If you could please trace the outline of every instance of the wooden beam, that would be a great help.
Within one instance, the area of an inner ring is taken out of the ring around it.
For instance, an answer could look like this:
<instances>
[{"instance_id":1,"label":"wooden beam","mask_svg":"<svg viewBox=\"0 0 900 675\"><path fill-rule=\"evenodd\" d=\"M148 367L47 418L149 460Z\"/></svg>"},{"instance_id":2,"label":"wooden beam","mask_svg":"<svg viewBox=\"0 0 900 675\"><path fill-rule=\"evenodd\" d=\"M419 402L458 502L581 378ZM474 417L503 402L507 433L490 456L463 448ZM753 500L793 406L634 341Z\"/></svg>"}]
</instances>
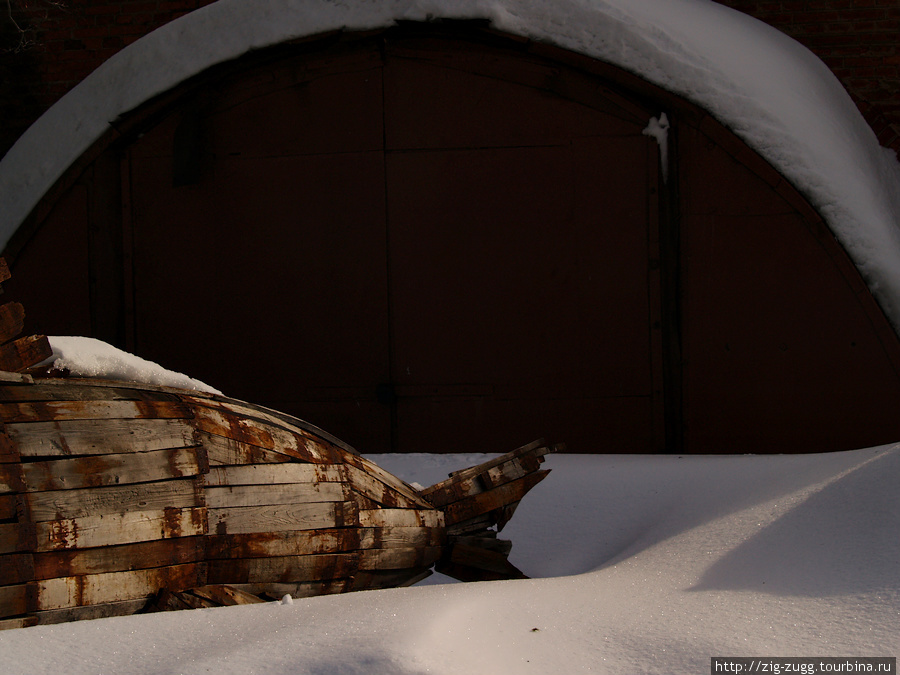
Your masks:
<instances>
[{"instance_id":1,"label":"wooden beam","mask_svg":"<svg viewBox=\"0 0 900 675\"><path fill-rule=\"evenodd\" d=\"M33 557L33 578L40 580L58 577L77 576L119 571L125 571L199 562L205 558L205 539L201 536L184 536L175 538L161 539L137 543L81 549L36 553Z\"/></svg>"},{"instance_id":2,"label":"wooden beam","mask_svg":"<svg viewBox=\"0 0 900 675\"><path fill-rule=\"evenodd\" d=\"M0 346L0 370L12 372L20 372L37 364L49 358L53 352L48 340L45 336L28 336Z\"/></svg>"},{"instance_id":3,"label":"wooden beam","mask_svg":"<svg viewBox=\"0 0 900 675\"><path fill-rule=\"evenodd\" d=\"M10 402L0 403L0 417L5 423L42 422L59 422L75 420L136 419L188 419L192 417L190 409L183 404L167 401L65 401L28 402Z\"/></svg>"},{"instance_id":4,"label":"wooden beam","mask_svg":"<svg viewBox=\"0 0 900 675\"><path fill-rule=\"evenodd\" d=\"M360 548L360 529L351 528L328 528L311 530L217 535L209 535L207 554L209 559L225 559L292 556L306 554L319 554L354 551Z\"/></svg>"},{"instance_id":5,"label":"wooden beam","mask_svg":"<svg viewBox=\"0 0 900 675\"><path fill-rule=\"evenodd\" d=\"M206 584L206 569L204 564L185 564L158 568L48 579L36 582L37 590L37 610L47 610L141 599L148 599L159 589L182 590Z\"/></svg>"},{"instance_id":6,"label":"wooden beam","mask_svg":"<svg viewBox=\"0 0 900 675\"><path fill-rule=\"evenodd\" d=\"M0 343L5 343L11 340L21 333L24 328L24 321L25 313L23 305L17 302L13 302L0 305Z\"/></svg>"},{"instance_id":7,"label":"wooden beam","mask_svg":"<svg viewBox=\"0 0 900 675\"><path fill-rule=\"evenodd\" d=\"M86 488L152 482L201 475L203 467L196 448L177 448L144 452L137 452L29 462L22 465L26 490L32 492ZM0 464L0 477L4 468Z\"/></svg>"},{"instance_id":8,"label":"wooden beam","mask_svg":"<svg viewBox=\"0 0 900 675\"><path fill-rule=\"evenodd\" d=\"M247 485L212 487L207 487L204 491L207 506L211 509L218 509L236 507L254 507L272 505L295 505L322 502L338 502L344 500L344 491L341 483L318 483L307 482L289 484L277 483L270 485Z\"/></svg>"},{"instance_id":9,"label":"wooden beam","mask_svg":"<svg viewBox=\"0 0 900 675\"><path fill-rule=\"evenodd\" d=\"M153 483L28 493L23 496L30 508L31 517L34 523L121 514L131 512L161 510L168 508L179 509L204 506L200 483L193 479L187 478Z\"/></svg>"},{"instance_id":10,"label":"wooden beam","mask_svg":"<svg viewBox=\"0 0 900 675\"><path fill-rule=\"evenodd\" d=\"M39 552L108 546L206 534L207 530L207 514L205 508L169 508L88 516L72 519L48 521L35 524L36 545L33 550Z\"/></svg>"},{"instance_id":11,"label":"wooden beam","mask_svg":"<svg viewBox=\"0 0 900 675\"><path fill-rule=\"evenodd\" d=\"M86 420L8 424L5 429L24 457L44 457L113 454L187 447L198 445L194 429L186 419L111 420Z\"/></svg>"},{"instance_id":12,"label":"wooden beam","mask_svg":"<svg viewBox=\"0 0 900 675\"><path fill-rule=\"evenodd\" d=\"M269 485L289 483L303 483L342 482L346 480L345 466L340 465L290 463L282 464L212 467L205 479L207 486L244 485Z\"/></svg>"},{"instance_id":13,"label":"wooden beam","mask_svg":"<svg viewBox=\"0 0 900 675\"><path fill-rule=\"evenodd\" d=\"M358 509L353 502L322 502L280 505L272 505L209 509L209 532L219 534L232 534L266 532L278 532L352 526L356 525Z\"/></svg>"}]
</instances>

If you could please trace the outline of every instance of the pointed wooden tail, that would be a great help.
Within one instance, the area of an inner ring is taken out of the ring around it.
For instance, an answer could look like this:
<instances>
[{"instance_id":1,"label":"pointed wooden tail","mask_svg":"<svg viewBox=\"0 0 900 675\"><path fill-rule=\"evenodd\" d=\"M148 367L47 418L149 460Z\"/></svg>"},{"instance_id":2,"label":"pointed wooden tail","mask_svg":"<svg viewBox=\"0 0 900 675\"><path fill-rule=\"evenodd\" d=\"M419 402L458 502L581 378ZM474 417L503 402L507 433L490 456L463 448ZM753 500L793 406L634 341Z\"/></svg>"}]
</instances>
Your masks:
<instances>
[{"instance_id":1,"label":"pointed wooden tail","mask_svg":"<svg viewBox=\"0 0 900 675\"><path fill-rule=\"evenodd\" d=\"M511 518L520 500L529 490L546 477L550 470L540 470L546 454L565 449L563 444L549 446L541 439L516 450L474 467L452 473L448 479L419 492L430 503L444 512L448 538L447 551L434 569L462 581L528 578L507 560L512 542L498 539L497 534Z\"/></svg>"}]
</instances>

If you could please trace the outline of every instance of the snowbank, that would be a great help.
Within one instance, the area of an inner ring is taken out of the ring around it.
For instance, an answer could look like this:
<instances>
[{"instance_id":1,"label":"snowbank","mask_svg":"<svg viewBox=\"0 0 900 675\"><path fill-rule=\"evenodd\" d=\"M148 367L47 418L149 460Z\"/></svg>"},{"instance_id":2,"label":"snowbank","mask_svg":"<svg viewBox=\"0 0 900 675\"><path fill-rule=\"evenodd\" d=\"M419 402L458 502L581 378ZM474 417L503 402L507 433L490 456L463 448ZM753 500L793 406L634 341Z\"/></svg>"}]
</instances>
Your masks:
<instances>
[{"instance_id":1,"label":"snowbank","mask_svg":"<svg viewBox=\"0 0 900 675\"><path fill-rule=\"evenodd\" d=\"M545 41L619 65L706 108L779 169L812 202L841 241L896 328L900 326L900 169L895 153L883 149L833 74L809 51L774 28L708 0L464 0L383 0L347 3L322 0L220 0L160 28L112 57L55 105L25 133L0 164L0 247L5 243L48 188L79 155L104 133L118 116L212 65L282 41L338 29L363 30L388 26L399 20L425 21L440 18L486 18L501 31Z\"/></svg>"},{"instance_id":2,"label":"snowbank","mask_svg":"<svg viewBox=\"0 0 900 675\"><path fill-rule=\"evenodd\" d=\"M168 370L155 363L125 352L94 338L80 337L63 337L56 336L48 338L54 353L40 365L68 372L72 375L82 377L97 377L106 379L186 389L216 394L221 392L200 381L179 373Z\"/></svg>"},{"instance_id":3,"label":"snowbank","mask_svg":"<svg viewBox=\"0 0 900 675\"><path fill-rule=\"evenodd\" d=\"M710 656L896 656L900 650L900 502L896 498L900 445L840 453L781 456L548 456L549 477L528 494L504 533L515 541L511 560L537 580L441 585L359 593L250 606L119 618L0 632L0 662L8 675L182 674L259 675L517 675L559 673L708 673ZM372 458L406 480L429 484L445 476L446 472L485 459L481 456L385 455Z\"/></svg>"}]
</instances>

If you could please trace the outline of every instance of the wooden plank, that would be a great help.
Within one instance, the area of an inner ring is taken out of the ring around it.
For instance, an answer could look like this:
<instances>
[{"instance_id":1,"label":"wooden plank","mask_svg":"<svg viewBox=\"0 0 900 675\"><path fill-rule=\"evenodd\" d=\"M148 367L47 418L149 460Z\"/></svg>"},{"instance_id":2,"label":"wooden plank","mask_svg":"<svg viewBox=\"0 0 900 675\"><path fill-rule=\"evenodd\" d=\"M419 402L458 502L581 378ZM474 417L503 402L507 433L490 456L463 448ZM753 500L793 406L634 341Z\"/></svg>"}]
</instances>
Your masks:
<instances>
[{"instance_id":1,"label":"wooden plank","mask_svg":"<svg viewBox=\"0 0 900 675\"><path fill-rule=\"evenodd\" d=\"M266 532L277 532L353 526L357 524L358 510L353 502L321 502L281 505L272 505L208 509L209 532L219 534L232 534Z\"/></svg>"},{"instance_id":2,"label":"wooden plank","mask_svg":"<svg viewBox=\"0 0 900 675\"><path fill-rule=\"evenodd\" d=\"M214 402L208 399L196 399L193 391L190 397L185 396L185 400L191 400L199 406L216 407L227 412L244 418L257 420L261 422L275 425L315 441L323 446L331 456L331 462L337 462L342 461L343 453L359 454L356 450L343 441L324 430L306 421L276 410L271 409L252 403L229 398L222 396L216 396Z\"/></svg>"},{"instance_id":3,"label":"wooden plank","mask_svg":"<svg viewBox=\"0 0 900 675\"><path fill-rule=\"evenodd\" d=\"M0 371L0 382L11 384L33 384L34 380L32 376L24 373L15 373L4 371ZM10 387L11 390L20 389L19 387Z\"/></svg>"},{"instance_id":4,"label":"wooden plank","mask_svg":"<svg viewBox=\"0 0 900 675\"><path fill-rule=\"evenodd\" d=\"M35 539L34 526L30 523L2 523L0 526L0 554L29 551L33 550L35 543Z\"/></svg>"},{"instance_id":5,"label":"wooden plank","mask_svg":"<svg viewBox=\"0 0 900 675\"><path fill-rule=\"evenodd\" d=\"M359 524L363 527L422 527L441 528L445 525L443 512L432 509L427 510L421 509L380 509L370 510L359 510Z\"/></svg>"},{"instance_id":6,"label":"wooden plank","mask_svg":"<svg viewBox=\"0 0 900 675\"><path fill-rule=\"evenodd\" d=\"M24 497L30 507L31 517L34 522L57 521L93 516L120 514L127 511L149 511L167 508L185 508L203 506L202 488L197 480L187 478L153 483L28 493Z\"/></svg>"},{"instance_id":7,"label":"wooden plank","mask_svg":"<svg viewBox=\"0 0 900 675\"><path fill-rule=\"evenodd\" d=\"M183 536L181 537L154 540L124 545L37 553L33 557L33 577L38 580L59 577L74 576L159 567L203 561L205 554L205 539L201 536Z\"/></svg>"},{"instance_id":8,"label":"wooden plank","mask_svg":"<svg viewBox=\"0 0 900 675\"><path fill-rule=\"evenodd\" d=\"M7 432L17 446L23 457L41 457L116 454L129 452L179 448L198 445L194 429L187 420L175 419L157 419L153 420L83 420L64 422L38 422L6 425Z\"/></svg>"},{"instance_id":9,"label":"wooden plank","mask_svg":"<svg viewBox=\"0 0 900 675\"><path fill-rule=\"evenodd\" d=\"M447 526L482 515L511 503L521 500L525 493L544 478L550 470L543 470L494 489L474 495L462 501L455 502L446 506L444 510Z\"/></svg>"},{"instance_id":10,"label":"wooden plank","mask_svg":"<svg viewBox=\"0 0 900 675\"><path fill-rule=\"evenodd\" d=\"M16 493L24 491L23 472L21 464L17 463L0 463L0 494Z\"/></svg>"},{"instance_id":11,"label":"wooden plank","mask_svg":"<svg viewBox=\"0 0 900 675\"><path fill-rule=\"evenodd\" d=\"M115 602L128 600L147 599L162 588L177 591L207 584L205 564L185 564L158 568L69 577L60 577L37 581L37 610L47 610Z\"/></svg>"},{"instance_id":12,"label":"wooden plank","mask_svg":"<svg viewBox=\"0 0 900 675\"><path fill-rule=\"evenodd\" d=\"M366 549L373 548L384 549L414 547L425 547L442 546L445 542L445 529L438 527L380 527L376 528L359 528L359 549Z\"/></svg>"},{"instance_id":13,"label":"wooden plank","mask_svg":"<svg viewBox=\"0 0 900 675\"><path fill-rule=\"evenodd\" d=\"M387 484L374 475L349 464L344 467L351 488L381 506L392 508L432 508L429 503L418 497L413 499L406 495L406 489L402 492Z\"/></svg>"},{"instance_id":14,"label":"wooden plank","mask_svg":"<svg viewBox=\"0 0 900 675\"><path fill-rule=\"evenodd\" d=\"M287 464L234 466L228 467L211 467L209 474L204 478L207 486L244 485L271 485L287 483L304 483L343 482L347 478L344 466L338 465L296 463Z\"/></svg>"},{"instance_id":15,"label":"wooden plank","mask_svg":"<svg viewBox=\"0 0 900 675\"><path fill-rule=\"evenodd\" d=\"M344 501L344 493L341 483L296 483L294 484L248 485L209 487L205 489L206 504L211 509L273 505L289 505L307 503Z\"/></svg>"},{"instance_id":16,"label":"wooden plank","mask_svg":"<svg viewBox=\"0 0 900 675\"><path fill-rule=\"evenodd\" d=\"M21 458L18 447L6 432L5 428L0 422L0 464L13 463L19 462Z\"/></svg>"},{"instance_id":17,"label":"wooden plank","mask_svg":"<svg viewBox=\"0 0 900 675\"><path fill-rule=\"evenodd\" d=\"M342 460L335 449L316 440L267 423L240 417L219 409L198 405L195 409L195 425L201 431L213 435L233 439L245 444L252 445L280 453L304 462L333 464Z\"/></svg>"},{"instance_id":18,"label":"wooden plank","mask_svg":"<svg viewBox=\"0 0 900 675\"><path fill-rule=\"evenodd\" d=\"M32 615L31 615L9 619L0 620L0 631L28 627L36 625L38 620L36 616Z\"/></svg>"},{"instance_id":19,"label":"wooden plank","mask_svg":"<svg viewBox=\"0 0 900 675\"><path fill-rule=\"evenodd\" d=\"M0 555L0 583L7 584L15 584L26 583L34 580L34 569L33 556L29 553L15 553L11 554Z\"/></svg>"},{"instance_id":20,"label":"wooden plank","mask_svg":"<svg viewBox=\"0 0 900 675\"><path fill-rule=\"evenodd\" d=\"M11 274L6 261L5 258L0 257L0 283L10 279L11 278Z\"/></svg>"},{"instance_id":21,"label":"wooden plank","mask_svg":"<svg viewBox=\"0 0 900 675\"><path fill-rule=\"evenodd\" d=\"M210 535L207 544L207 559L223 559L290 556L305 554L317 554L354 551L360 548L360 530L356 528L328 528L312 530L254 533L227 535Z\"/></svg>"},{"instance_id":22,"label":"wooden plank","mask_svg":"<svg viewBox=\"0 0 900 675\"><path fill-rule=\"evenodd\" d=\"M59 401L25 402L8 402L0 403L0 417L5 423L58 422L78 420L133 419L188 419L193 417L189 407L179 402L165 401L125 401L115 400L93 401L79 401L65 400Z\"/></svg>"},{"instance_id":23,"label":"wooden plank","mask_svg":"<svg viewBox=\"0 0 900 675\"><path fill-rule=\"evenodd\" d=\"M8 402L49 401L159 401L178 402L182 399L176 394L160 391L150 386L146 388L131 388L128 383L68 378L41 378L35 382L31 377L17 374L10 377L27 378L32 384L26 387L5 387L0 390L0 401Z\"/></svg>"},{"instance_id":24,"label":"wooden plank","mask_svg":"<svg viewBox=\"0 0 900 675\"><path fill-rule=\"evenodd\" d=\"M360 570L386 570L420 568L430 567L440 558L443 549L439 547L409 548L369 549L360 551L359 566Z\"/></svg>"},{"instance_id":25,"label":"wooden plank","mask_svg":"<svg viewBox=\"0 0 900 675\"><path fill-rule=\"evenodd\" d=\"M356 571L359 557L357 553L337 553L333 554L308 555L209 561L208 581L215 584L276 583L316 581L349 577Z\"/></svg>"},{"instance_id":26,"label":"wooden plank","mask_svg":"<svg viewBox=\"0 0 900 675\"><path fill-rule=\"evenodd\" d=\"M198 431L198 439L208 454L210 465L255 465L263 463L284 463L294 461L292 457L233 439Z\"/></svg>"},{"instance_id":27,"label":"wooden plank","mask_svg":"<svg viewBox=\"0 0 900 675\"><path fill-rule=\"evenodd\" d=\"M14 338L22 332L24 328L24 321L25 313L23 305L17 302L10 302L0 306L0 343L5 343Z\"/></svg>"},{"instance_id":28,"label":"wooden plank","mask_svg":"<svg viewBox=\"0 0 900 675\"><path fill-rule=\"evenodd\" d=\"M241 589L226 585L216 584L191 589L187 592L213 602L217 606L232 606L265 603L266 601L256 595Z\"/></svg>"},{"instance_id":29,"label":"wooden plank","mask_svg":"<svg viewBox=\"0 0 900 675\"><path fill-rule=\"evenodd\" d=\"M506 462L492 466L481 472L464 476L457 476L436 486L432 486L424 491L425 499L434 506L440 507L513 481L539 470L541 459L529 455L509 458Z\"/></svg>"},{"instance_id":30,"label":"wooden plank","mask_svg":"<svg viewBox=\"0 0 900 675\"><path fill-rule=\"evenodd\" d=\"M17 498L15 494L6 494L4 495L0 495L0 521L15 519L17 516Z\"/></svg>"},{"instance_id":31,"label":"wooden plank","mask_svg":"<svg viewBox=\"0 0 900 675\"><path fill-rule=\"evenodd\" d=\"M366 474L370 475L399 493L412 503L421 508L429 509L433 506L428 502L411 486L371 461L359 456L347 456L345 462L348 466L356 467Z\"/></svg>"},{"instance_id":32,"label":"wooden plank","mask_svg":"<svg viewBox=\"0 0 900 675\"><path fill-rule=\"evenodd\" d=\"M53 355L52 349L46 336L28 336L0 346L0 370L11 372L19 372L37 364Z\"/></svg>"},{"instance_id":33,"label":"wooden plank","mask_svg":"<svg viewBox=\"0 0 900 675\"><path fill-rule=\"evenodd\" d=\"M29 604L28 599L29 593L28 588L28 584L19 584L17 585L0 586L0 618L12 617L23 614L29 611Z\"/></svg>"},{"instance_id":34,"label":"wooden plank","mask_svg":"<svg viewBox=\"0 0 900 675\"><path fill-rule=\"evenodd\" d=\"M26 489L32 492L142 483L201 475L203 466L198 457L196 448L179 448L142 452L136 452L23 463L22 467Z\"/></svg>"},{"instance_id":35,"label":"wooden plank","mask_svg":"<svg viewBox=\"0 0 900 675\"><path fill-rule=\"evenodd\" d=\"M91 516L79 518L36 523L36 552L55 551L70 549L120 545L154 540L201 535L207 532L207 514L205 508L166 508L164 509Z\"/></svg>"},{"instance_id":36,"label":"wooden plank","mask_svg":"<svg viewBox=\"0 0 900 675\"><path fill-rule=\"evenodd\" d=\"M50 625L73 621L86 620L133 615L143 610L148 603L147 597L138 599L68 608L41 611L34 613L34 618L38 625Z\"/></svg>"}]
</instances>

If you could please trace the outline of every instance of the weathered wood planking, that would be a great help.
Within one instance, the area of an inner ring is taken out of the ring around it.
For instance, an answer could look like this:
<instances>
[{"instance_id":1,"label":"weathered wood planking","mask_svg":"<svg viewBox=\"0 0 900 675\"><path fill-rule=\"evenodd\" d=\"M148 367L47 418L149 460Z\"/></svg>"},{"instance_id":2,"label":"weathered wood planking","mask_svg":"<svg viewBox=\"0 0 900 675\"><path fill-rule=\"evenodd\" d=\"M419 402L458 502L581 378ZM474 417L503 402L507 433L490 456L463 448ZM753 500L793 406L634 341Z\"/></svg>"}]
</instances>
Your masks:
<instances>
[{"instance_id":1,"label":"weathered wood planking","mask_svg":"<svg viewBox=\"0 0 900 675\"><path fill-rule=\"evenodd\" d=\"M176 419L134 420L80 420L64 422L43 422L7 424L6 431L18 448L23 457L42 457L115 454L138 451L146 451L194 446L200 444L195 437L195 431L188 420Z\"/></svg>"},{"instance_id":2,"label":"weathered wood planking","mask_svg":"<svg viewBox=\"0 0 900 675\"><path fill-rule=\"evenodd\" d=\"M0 631L28 627L37 625L38 621L37 617L33 615L29 615L8 619L4 619L0 620Z\"/></svg>"},{"instance_id":3,"label":"weathered wood planking","mask_svg":"<svg viewBox=\"0 0 900 675\"><path fill-rule=\"evenodd\" d=\"M34 579L34 563L32 554L28 553L14 553L8 554L0 555L0 578L4 584L16 584L25 583Z\"/></svg>"},{"instance_id":4,"label":"weathered wood planking","mask_svg":"<svg viewBox=\"0 0 900 675\"><path fill-rule=\"evenodd\" d=\"M33 616L33 620L39 625L50 625L73 621L86 620L132 615L144 609L148 602L146 598L142 597L135 600L128 600L52 610L37 611Z\"/></svg>"},{"instance_id":5,"label":"weathered wood planking","mask_svg":"<svg viewBox=\"0 0 900 675\"><path fill-rule=\"evenodd\" d=\"M397 508L410 508L414 509L425 508L431 508L429 504L420 498L412 499L406 494L407 490L401 491L392 485L388 485L379 478L347 463L344 468L350 486L364 496L383 506Z\"/></svg>"},{"instance_id":6,"label":"weathered wood planking","mask_svg":"<svg viewBox=\"0 0 900 675\"><path fill-rule=\"evenodd\" d=\"M192 588L189 592L193 595L210 601L212 606L230 606L265 603L265 600L247 592L233 587L220 584L214 584L196 588Z\"/></svg>"},{"instance_id":7,"label":"weathered wood planking","mask_svg":"<svg viewBox=\"0 0 900 675\"><path fill-rule=\"evenodd\" d=\"M543 470L482 493L476 494L465 500L452 503L445 507L444 512L448 526L470 519L503 507L512 502L518 502L526 492L543 479L550 471Z\"/></svg>"},{"instance_id":8,"label":"weathered wood planking","mask_svg":"<svg viewBox=\"0 0 900 675\"><path fill-rule=\"evenodd\" d=\"M206 468L204 464L205 454L201 452L198 458L197 448L177 448L162 450L37 461L19 465L24 474L25 489L32 492L83 488L152 482L201 475ZM0 477L4 467L0 466Z\"/></svg>"},{"instance_id":9,"label":"weathered wood planking","mask_svg":"<svg viewBox=\"0 0 900 675\"><path fill-rule=\"evenodd\" d=\"M433 508L431 504L421 497L419 493L411 486L395 476L394 476L374 463L359 456L352 455L345 457L345 462L348 466L357 468L369 474L405 497L419 508L429 509Z\"/></svg>"},{"instance_id":10,"label":"weathered wood planking","mask_svg":"<svg viewBox=\"0 0 900 675\"><path fill-rule=\"evenodd\" d=\"M5 494L0 496L0 521L13 519L17 517L17 498L15 494Z\"/></svg>"},{"instance_id":11,"label":"weathered wood planking","mask_svg":"<svg viewBox=\"0 0 900 675\"><path fill-rule=\"evenodd\" d=\"M0 370L11 372L19 372L39 363L52 356L52 349L46 336L28 336L0 346Z\"/></svg>"},{"instance_id":12,"label":"weathered wood planking","mask_svg":"<svg viewBox=\"0 0 900 675\"><path fill-rule=\"evenodd\" d=\"M208 583L240 584L245 583L266 583L317 581L349 577L358 569L358 553L335 553L330 554L223 560L213 560L208 563Z\"/></svg>"},{"instance_id":13,"label":"weathered wood planking","mask_svg":"<svg viewBox=\"0 0 900 675\"><path fill-rule=\"evenodd\" d=\"M199 431L197 435L198 440L206 451L211 466L222 465L252 465L270 463L275 464L296 461L290 456L245 443L240 441Z\"/></svg>"},{"instance_id":14,"label":"weathered wood planking","mask_svg":"<svg viewBox=\"0 0 900 675\"><path fill-rule=\"evenodd\" d=\"M29 584L18 584L14 585L0 586L0 617L4 618L9 617L13 617L23 614L33 609L34 601L30 596L34 591L29 589Z\"/></svg>"},{"instance_id":15,"label":"weathered wood planking","mask_svg":"<svg viewBox=\"0 0 900 675\"><path fill-rule=\"evenodd\" d=\"M320 502L283 505L270 505L212 509L208 509L209 532L217 534L233 534L263 532L276 532L352 526L356 525L359 511L354 502Z\"/></svg>"},{"instance_id":16,"label":"weathered wood planking","mask_svg":"<svg viewBox=\"0 0 900 675\"><path fill-rule=\"evenodd\" d=\"M161 588L173 590L184 590L206 584L206 564L186 564L158 568L68 577L61 577L37 581L37 610L49 610L148 598Z\"/></svg>"},{"instance_id":17,"label":"weathered wood planking","mask_svg":"<svg viewBox=\"0 0 900 675\"><path fill-rule=\"evenodd\" d=\"M303 420L279 411L270 409L249 402L232 399L220 395L212 396L206 395L200 398L193 391L190 396L182 396L183 399L201 406L215 406L233 415L244 418L251 419L264 423L287 429L317 443L355 455L359 454L356 450L338 438L330 434L322 429Z\"/></svg>"},{"instance_id":18,"label":"weathered wood planking","mask_svg":"<svg viewBox=\"0 0 900 675\"><path fill-rule=\"evenodd\" d=\"M37 402L8 402L0 403L0 420L6 423L59 422L77 420L134 419L188 419L193 416L191 410L184 403L168 401L123 401L119 400L87 401L60 400Z\"/></svg>"},{"instance_id":19,"label":"weathered wood planking","mask_svg":"<svg viewBox=\"0 0 900 675\"><path fill-rule=\"evenodd\" d=\"M24 491L23 469L20 463L0 463L0 494L18 493Z\"/></svg>"},{"instance_id":20,"label":"weathered wood planking","mask_svg":"<svg viewBox=\"0 0 900 675\"><path fill-rule=\"evenodd\" d=\"M448 504L502 485L531 474L539 469L541 462L539 458L529 455L513 457L502 463L495 465L476 475L464 477L460 476L449 482L445 481L443 487L429 488L425 496L428 502L437 507L442 507Z\"/></svg>"},{"instance_id":21,"label":"weathered wood planking","mask_svg":"<svg viewBox=\"0 0 900 675\"><path fill-rule=\"evenodd\" d=\"M390 570L414 568L428 568L441 557L442 547L408 547L406 548L374 549L361 550L359 560L359 570Z\"/></svg>"},{"instance_id":22,"label":"weathered wood planking","mask_svg":"<svg viewBox=\"0 0 900 675\"><path fill-rule=\"evenodd\" d=\"M218 467L212 467L205 479L206 486L245 485L271 485L283 483L299 483L342 482L346 480L346 467L339 465L290 463L278 465L257 465Z\"/></svg>"},{"instance_id":23,"label":"weathered wood planking","mask_svg":"<svg viewBox=\"0 0 900 675\"><path fill-rule=\"evenodd\" d=\"M233 439L245 444L257 446L267 450L274 451L305 462L320 463L336 463L341 461L340 453L333 447L299 435L298 433L252 420L230 415L216 408L204 406L196 406L194 423L198 430L209 434Z\"/></svg>"},{"instance_id":24,"label":"weathered wood planking","mask_svg":"<svg viewBox=\"0 0 900 675\"><path fill-rule=\"evenodd\" d=\"M389 549L393 548L441 546L445 544L446 537L444 529L439 527L367 527L359 529L359 549Z\"/></svg>"},{"instance_id":25,"label":"weathered wood planking","mask_svg":"<svg viewBox=\"0 0 900 675\"><path fill-rule=\"evenodd\" d=\"M360 548L360 528L327 528L310 530L222 535L211 535L208 540L207 556L210 560L218 559L276 557L356 551Z\"/></svg>"},{"instance_id":26,"label":"weathered wood planking","mask_svg":"<svg viewBox=\"0 0 900 675\"><path fill-rule=\"evenodd\" d=\"M66 379L34 379L29 376L17 375L17 377L28 377L29 386L9 387L0 387L0 401L6 402L77 401L142 401L181 402L181 397L170 391L160 391L151 387L141 388L127 387L128 383L92 380Z\"/></svg>"},{"instance_id":27,"label":"weathered wood planking","mask_svg":"<svg viewBox=\"0 0 900 675\"><path fill-rule=\"evenodd\" d=\"M0 343L6 343L23 331L25 313L23 305L17 302L10 302L0 306Z\"/></svg>"},{"instance_id":28,"label":"weathered wood planking","mask_svg":"<svg viewBox=\"0 0 900 675\"><path fill-rule=\"evenodd\" d=\"M33 578L39 580L57 577L74 576L159 567L197 562L204 560L206 539L201 536L185 536L123 545L39 553L34 554L32 566Z\"/></svg>"},{"instance_id":29,"label":"weathered wood planking","mask_svg":"<svg viewBox=\"0 0 900 675\"><path fill-rule=\"evenodd\" d=\"M8 553L29 551L34 549L35 543L34 527L29 523L2 523L0 526L0 554Z\"/></svg>"},{"instance_id":30,"label":"weathered wood planking","mask_svg":"<svg viewBox=\"0 0 900 675\"><path fill-rule=\"evenodd\" d=\"M205 507L191 508L168 507L163 509L87 516L79 518L35 523L36 552L53 551L82 548L102 547L179 537L188 537L207 533L207 512Z\"/></svg>"},{"instance_id":31,"label":"weathered wood planking","mask_svg":"<svg viewBox=\"0 0 900 675\"><path fill-rule=\"evenodd\" d=\"M436 510L390 509L366 509L359 511L359 524L363 527L422 527L441 528L445 525L443 512Z\"/></svg>"},{"instance_id":32,"label":"weathered wood planking","mask_svg":"<svg viewBox=\"0 0 900 675\"><path fill-rule=\"evenodd\" d=\"M295 505L322 502L342 502L345 498L342 483L302 483L263 485L244 485L213 487L207 487L204 491L207 506L211 509L218 509L236 507L248 507L274 505Z\"/></svg>"},{"instance_id":33,"label":"weathered wood planking","mask_svg":"<svg viewBox=\"0 0 900 675\"><path fill-rule=\"evenodd\" d=\"M197 480L185 478L153 483L28 493L22 496L30 508L32 520L37 523L47 521L62 520L159 509L200 507L204 505L201 486Z\"/></svg>"}]
</instances>

